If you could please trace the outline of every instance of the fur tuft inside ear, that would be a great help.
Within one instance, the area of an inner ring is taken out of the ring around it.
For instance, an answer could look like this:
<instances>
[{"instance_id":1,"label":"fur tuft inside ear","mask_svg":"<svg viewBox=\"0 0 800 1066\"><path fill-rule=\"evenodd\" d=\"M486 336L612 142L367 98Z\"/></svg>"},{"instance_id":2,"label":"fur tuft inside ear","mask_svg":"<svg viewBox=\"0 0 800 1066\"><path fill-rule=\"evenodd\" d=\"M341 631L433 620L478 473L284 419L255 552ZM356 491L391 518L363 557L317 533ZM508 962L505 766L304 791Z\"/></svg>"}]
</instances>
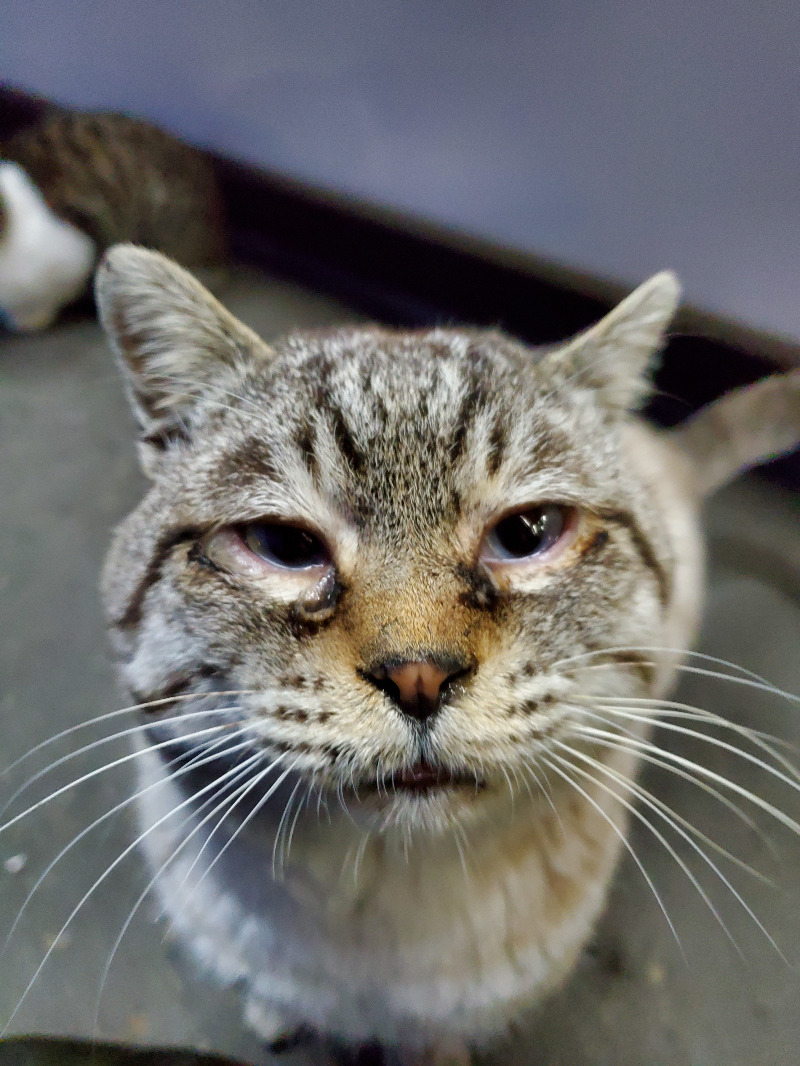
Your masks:
<instances>
[{"instance_id":1,"label":"fur tuft inside ear","mask_svg":"<svg viewBox=\"0 0 800 1066\"><path fill-rule=\"evenodd\" d=\"M680 286L676 275L668 270L655 275L636 289L598 323L546 357L545 364L550 363L557 378L595 389L602 403L609 408L624 411L639 407L649 391L649 372L657 354L664 343L664 333L678 306L680 295Z\"/></svg>"},{"instance_id":2,"label":"fur tuft inside ear","mask_svg":"<svg viewBox=\"0 0 800 1066\"><path fill-rule=\"evenodd\" d=\"M142 429L143 443L156 451L162 451L172 438L186 435L186 422L194 405L220 377L257 359L267 359L269 350L262 340L227 311L190 273L160 253L126 243L111 248L96 271L95 290L99 317L122 368L131 405ZM143 454L143 466L152 466L152 459Z\"/></svg>"}]
</instances>

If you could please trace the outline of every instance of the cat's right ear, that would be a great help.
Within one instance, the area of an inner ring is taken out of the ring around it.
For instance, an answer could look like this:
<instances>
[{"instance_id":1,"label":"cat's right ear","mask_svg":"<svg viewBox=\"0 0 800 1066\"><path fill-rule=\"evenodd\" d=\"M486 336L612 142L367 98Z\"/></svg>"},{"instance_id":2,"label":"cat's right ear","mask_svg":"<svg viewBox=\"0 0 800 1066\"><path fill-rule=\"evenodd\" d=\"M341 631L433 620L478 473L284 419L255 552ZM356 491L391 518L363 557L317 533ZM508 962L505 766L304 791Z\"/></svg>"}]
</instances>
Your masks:
<instances>
[{"instance_id":1,"label":"cat's right ear","mask_svg":"<svg viewBox=\"0 0 800 1066\"><path fill-rule=\"evenodd\" d=\"M207 394L223 388L235 370L270 357L267 345L223 307L190 273L160 253L129 244L118 245L109 250L97 269L95 291L99 317L123 371L128 396L141 430L140 457L145 473L153 475L170 443L188 435L193 407Z\"/></svg>"}]
</instances>

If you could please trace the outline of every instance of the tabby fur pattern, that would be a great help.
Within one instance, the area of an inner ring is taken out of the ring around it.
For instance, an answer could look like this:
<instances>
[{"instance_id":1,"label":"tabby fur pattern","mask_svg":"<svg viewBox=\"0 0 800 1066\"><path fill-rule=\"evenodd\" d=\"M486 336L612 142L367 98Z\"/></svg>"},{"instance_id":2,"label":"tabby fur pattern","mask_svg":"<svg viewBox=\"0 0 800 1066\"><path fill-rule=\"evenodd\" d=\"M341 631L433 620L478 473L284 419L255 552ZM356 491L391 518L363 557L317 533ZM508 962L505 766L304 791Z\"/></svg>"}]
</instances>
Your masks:
<instances>
[{"instance_id":1,"label":"tabby fur pattern","mask_svg":"<svg viewBox=\"0 0 800 1066\"><path fill-rule=\"evenodd\" d=\"M658 699L669 691L682 653L693 641L701 601L702 547L697 515L703 496L741 469L800 441L800 373L787 374L730 395L674 432L656 432L632 414L647 391L647 376L678 300L678 283L669 272L652 277L596 326L558 347L537 351L491 330L444 328L407 332L368 327L295 334L269 346L231 316L190 275L158 254L125 245L111 251L97 273L97 302L141 427L140 456L153 487L117 531L105 568L103 593L123 683L134 700L151 705L149 747L142 744L140 817L157 893L189 952L222 981L244 984L247 1021L268 1041L307 1027L351 1045L374 1041L395 1049L403 1063L467 1062L470 1048L488 1043L565 978L591 931L622 848L646 721L626 721L627 734L602 712L608 698ZM487 565L480 545L502 517L545 502L567 508L575 525L562 550L507 565ZM236 530L262 519L310 530L330 549L331 565L315 573L259 567L232 545ZM442 704L424 721L406 713L375 679L387 663L455 663ZM424 763L442 775L436 788L405 788L411 768ZM196 760L197 770L175 771L175 752ZM209 796L227 816L208 821ZM587 757L608 775L586 774Z\"/></svg>"}]
</instances>

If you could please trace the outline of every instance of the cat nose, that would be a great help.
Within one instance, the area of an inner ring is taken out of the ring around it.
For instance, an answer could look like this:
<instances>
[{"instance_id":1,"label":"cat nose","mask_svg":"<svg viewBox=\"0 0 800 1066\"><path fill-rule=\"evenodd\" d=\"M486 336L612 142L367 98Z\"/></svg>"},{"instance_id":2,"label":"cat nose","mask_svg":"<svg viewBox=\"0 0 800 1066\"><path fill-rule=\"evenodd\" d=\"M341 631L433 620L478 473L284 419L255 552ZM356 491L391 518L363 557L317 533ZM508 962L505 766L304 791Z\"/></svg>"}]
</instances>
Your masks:
<instances>
[{"instance_id":1,"label":"cat nose","mask_svg":"<svg viewBox=\"0 0 800 1066\"><path fill-rule=\"evenodd\" d=\"M388 695L404 714L419 721L425 721L438 711L448 683L467 672L467 665L461 661L425 659L396 661L379 664L366 672L366 678Z\"/></svg>"}]
</instances>

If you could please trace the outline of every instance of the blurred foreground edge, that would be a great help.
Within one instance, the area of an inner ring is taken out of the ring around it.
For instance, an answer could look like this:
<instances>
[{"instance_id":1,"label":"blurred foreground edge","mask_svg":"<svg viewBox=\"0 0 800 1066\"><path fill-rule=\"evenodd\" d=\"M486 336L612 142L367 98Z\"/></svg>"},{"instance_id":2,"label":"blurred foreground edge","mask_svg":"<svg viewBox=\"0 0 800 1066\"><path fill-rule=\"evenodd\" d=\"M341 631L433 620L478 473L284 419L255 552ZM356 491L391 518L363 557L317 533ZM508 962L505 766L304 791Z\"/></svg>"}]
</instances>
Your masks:
<instances>
[{"instance_id":1,"label":"blurred foreground edge","mask_svg":"<svg viewBox=\"0 0 800 1066\"><path fill-rule=\"evenodd\" d=\"M117 1044L53 1037L16 1037L0 1041L0 1066L245 1066L232 1060L191 1050L173 1049L145 1049Z\"/></svg>"}]
</instances>

